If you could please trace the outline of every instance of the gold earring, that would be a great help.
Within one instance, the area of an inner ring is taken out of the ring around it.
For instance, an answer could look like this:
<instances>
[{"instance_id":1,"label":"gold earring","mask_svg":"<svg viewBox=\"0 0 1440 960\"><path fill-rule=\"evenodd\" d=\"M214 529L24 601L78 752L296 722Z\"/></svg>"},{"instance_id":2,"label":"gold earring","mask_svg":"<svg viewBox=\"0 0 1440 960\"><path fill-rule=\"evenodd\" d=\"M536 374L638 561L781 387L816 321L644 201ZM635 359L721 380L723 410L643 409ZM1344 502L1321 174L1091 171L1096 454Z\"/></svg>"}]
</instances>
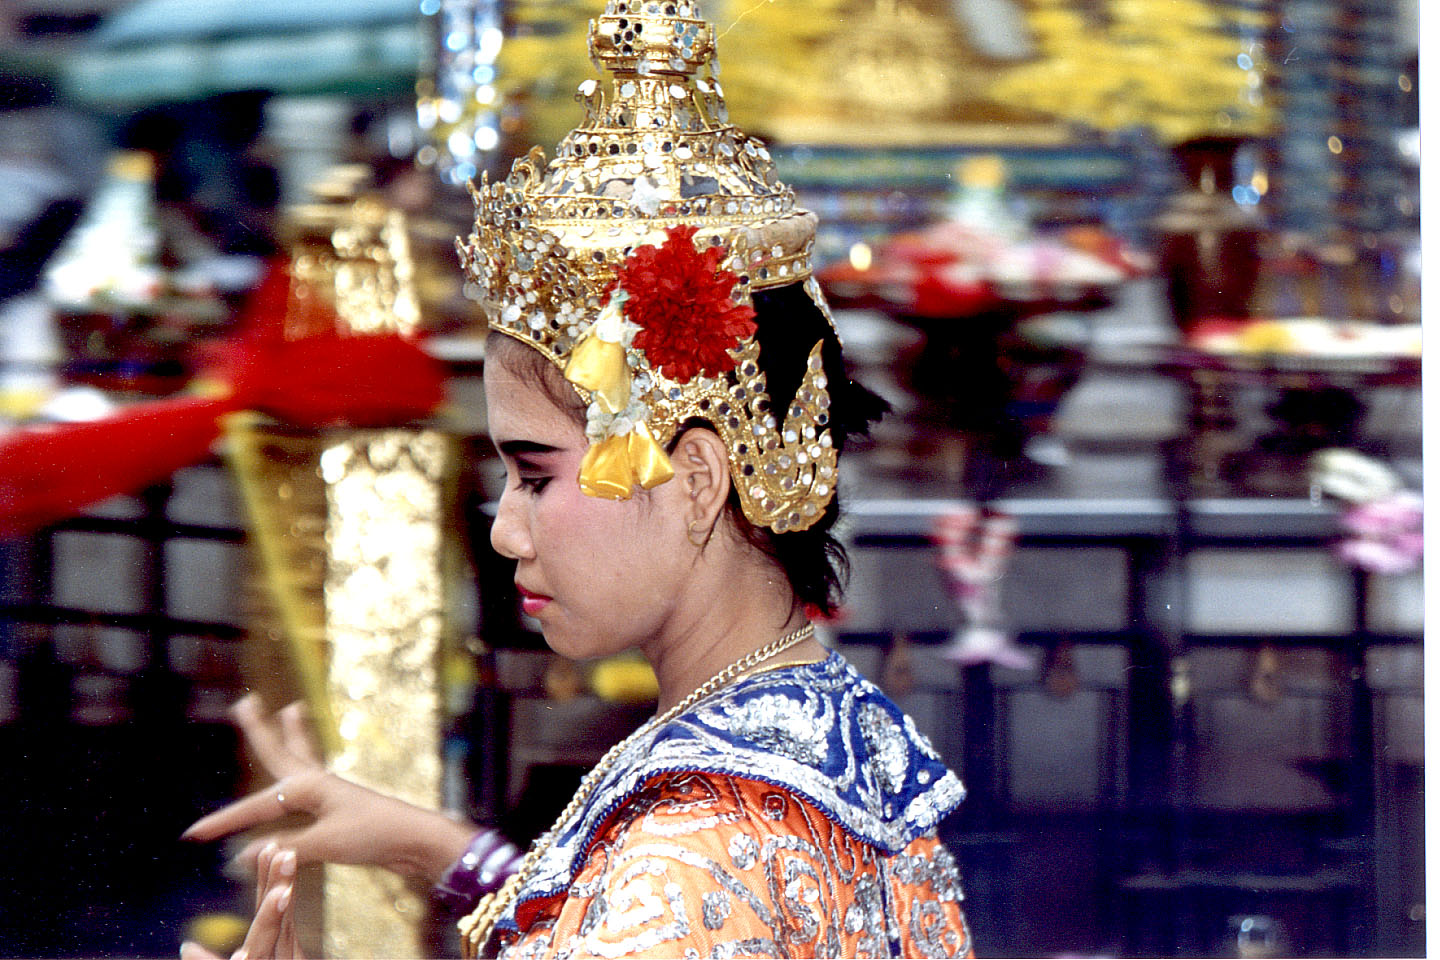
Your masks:
<instances>
[{"instance_id":1,"label":"gold earring","mask_svg":"<svg viewBox=\"0 0 1440 960\"><path fill-rule=\"evenodd\" d=\"M698 531L695 530L696 524L703 521L699 520L693 520L687 527L687 538L692 545L698 548L703 548L707 545L709 537L709 530L703 531L704 535L698 544L695 539L695 535Z\"/></svg>"}]
</instances>

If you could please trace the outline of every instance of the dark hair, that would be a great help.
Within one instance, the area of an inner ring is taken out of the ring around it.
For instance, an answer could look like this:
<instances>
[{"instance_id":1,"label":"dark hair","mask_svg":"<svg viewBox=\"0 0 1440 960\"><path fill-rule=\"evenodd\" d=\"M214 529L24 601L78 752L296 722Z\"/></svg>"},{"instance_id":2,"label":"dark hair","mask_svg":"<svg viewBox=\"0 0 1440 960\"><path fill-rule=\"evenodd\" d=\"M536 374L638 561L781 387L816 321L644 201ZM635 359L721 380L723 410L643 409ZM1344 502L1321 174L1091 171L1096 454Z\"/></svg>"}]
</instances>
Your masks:
<instances>
[{"instance_id":1,"label":"dark hair","mask_svg":"<svg viewBox=\"0 0 1440 960\"><path fill-rule=\"evenodd\" d=\"M868 434L869 426L889 410L889 403L849 378L845 369L840 343L828 320L800 283L757 291L753 295L761 364L765 372L772 410L787 410L799 387L810 351L817 341L823 341L822 360L831 400L829 429L837 450L843 452L854 439ZM846 553L831 531L840 515L838 491L811 528L780 534L751 523L745 516L733 483L726 510L740 536L776 564L784 573L798 603L826 615L834 613L849 569ZM525 382L538 384L555 404L584 424L584 404L550 361L534 349L503 350L502 363ZM513 338L492 331L487 341L487 356L493 347ZM681 427L709 427L708 421L695 417ZM669 445L671 453L680 436L679 430Z\"/></svg>"},{"instance_id":2,"label":"dark hair","mask_svg":"<svg viewBox=\"0 0 1440 960\"><path fill-rule=\"evenodd\" d=\"M761 366L765 370L772 411L787 410L801 383L809 353L817 341L823 341L822 360L831 400L829 429L837 450L843 452L854 439L868 435L869 427L891 409L886 401L848 377L838 337L825 316L800 283L760 290L753 293ZM806 530L778 534L749 522L743 515L737 491L732 489L727 509L744 539L774 561L785 573L798 602L825 615L833 614L849 571L845 550L832 531L841 513L838 490L816 522Z\"/></svg>"}]
</instances>

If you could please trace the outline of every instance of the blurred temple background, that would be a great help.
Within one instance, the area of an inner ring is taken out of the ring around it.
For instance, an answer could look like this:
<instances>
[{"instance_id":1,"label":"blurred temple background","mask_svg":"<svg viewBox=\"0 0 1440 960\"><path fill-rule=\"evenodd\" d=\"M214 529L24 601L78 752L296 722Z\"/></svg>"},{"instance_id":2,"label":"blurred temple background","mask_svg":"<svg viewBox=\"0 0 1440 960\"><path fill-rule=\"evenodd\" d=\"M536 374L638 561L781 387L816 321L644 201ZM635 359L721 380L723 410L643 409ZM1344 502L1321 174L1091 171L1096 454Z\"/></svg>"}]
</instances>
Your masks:
<instances>
[{"instance_id":1,"label":"blurred temple background","mask_svg":"<svg viewBox=\"0 0 1440 960\"><path fill-rule=\"evenodd\" d=\"M896 408L848 465L844 534L853 566L847 601L824 635L908 709L970 790L943 836L960 859L978 951L989 956L1423 956L1425 946L1421 538L1419 0L701 0L717 30L732 121L769 142L781 176L821 218L817 262L855 373ZM589 764L649 713L645 672L624 661L571 665L548 654L488 543L488 509L503 476L483 434L483 317L462 283L452 239L469 228L467 181L561 138L580 118L588 0L9 0L0 10L0 605L0 852L10 880L0 903L0 956L174 956L183 937L234 948L252 892L224 866L239 846L197 847L177 840L190 821L259 783L225 711L246 690L358 720L321 729L332 767L530 837L550 823ZM420 896L317 871L307 903L312 950L388 956L368 926L384 913L438 955L456 947ZM417 340L443 371L443 406L377 359L363 410L324 361L275 348L336 334ZM362 674L393 696L358 696Z\"/></svg>"}]
</instances>

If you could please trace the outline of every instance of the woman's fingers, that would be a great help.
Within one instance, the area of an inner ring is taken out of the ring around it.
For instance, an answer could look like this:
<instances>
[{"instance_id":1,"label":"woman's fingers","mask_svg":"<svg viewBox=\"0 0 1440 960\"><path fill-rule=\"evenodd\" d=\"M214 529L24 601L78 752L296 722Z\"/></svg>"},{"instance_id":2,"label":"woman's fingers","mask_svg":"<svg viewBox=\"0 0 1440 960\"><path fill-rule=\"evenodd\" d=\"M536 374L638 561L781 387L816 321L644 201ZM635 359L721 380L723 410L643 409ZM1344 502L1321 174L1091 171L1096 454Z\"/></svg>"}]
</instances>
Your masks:
<instances>
[{"instance_id":1,"label":"woman's fingers","mask_svg":"<svg viewBox=\"0 0 1440 960\"><path fill-rule=\"evenodd\" d=\"M256 912L245 942L231 959L253 960L289 955L280 951L282 925L291 903L296 866L294 850L282 849L274 841L264 844L257 857Z\"/></svg>"},{"instance_id":2,"label":"woman's fingers","mask_svg":"<svg viewBox=\"0 0 1440 960\"><path fill-rule=\"evenodd\" d=\"M264 836L245 847L236 860L241 865L254 866L262 843L275 840L295 851L300 863L326 862L380 866L406 875L437 876L453 858L456 844L461 851L474 830L435 811L428 811L345 780L312 765L274 785L232 803L192 824L183 835L186 840L207 841L259 827ZM297 736L304 718L296 710L289 721ZM305 818L276 824L289 814L304 814Z\"/></svg>"},{"instance_id":3,"label":"woman's fingers","mask_svg":"<svg viewBox=\"0 0 1440 960\"><path fill-rule=\"evenodd\" d=\"M290 813L309 812L312 794L307 785L301 782L283 780L276 785L251 794L204 817L192 824L182 835L183 840L208 841L280 819Z\"/></svg>"},{"instance_id":4,"label":"woman's fingers","mask_svg":"<svg viewBox=\"0 0 1440 960\"><path fill-rule=\"evenodd\" d=\"M294 851L281 849L275 843L267 843L258 855L257 902L256 913L242 945L232 956L230 960L265 960L269 958L300 958L293 916L293 883L296 872L296 859ZM188 941L182 944L180 952L181 960L224 960L220 956L196 943Z\"/></svg>"},{"instance_id":5,"label":"woman's fingers","mask_svg":"<svg viewBox=\"0 0 1440 960\"><path fill-rule=\"evenodd\" d=\"M297 873L297 858L295 850L285 849L280 849L271 860L270 866L269 887L291 886Z\"/></svg>"},{"instance_id":6,"label":"woman's fingers","mask_svg":"<svg viewBox=\"0 0 1440 960\"><path fill-rule=\"evenodd\" d=\"M277 942L277 957L286 958L290 960L303 960L303 954L299 947L295 919L293 892L280 906L281 912L280 930Z\"/></svg>"},{"instance_id":7,"label":"woman's fingers","mask_svg":"<svg viewBox=\"0 0 1440 960\"><path fill-rule=\"evenodd\" d=\"M185 840L208 841L277 820L291 813L312 813L316 796L316 782L325 772L306 731L303 704L294 703L281 710L276 717L265 717L256 694L245 696L232 707L232 715L264 769L279 781L275 786L252 794L196 821L181 835Z\"/></svg>"},{"instance_id":8,"label":"woman's fingers","mask_svg":"<svg viewBox=\"0 0 1440 960\"><path fill-rule=\"evenodd\" d=\"M276 957L282 916L290 908L292 897L292 888L289 884L269 889L262 898L244 942L232 956L231 960L259 960Z\"/></svg>"},{"instance_id":9,"label":"woman's fingers","mask_svg":"<svg viewBox=\"0 0 1440 960\"><path fill-rule=\"evenodd\" d=\"M231 865L243 867L249 875L260 876L259 854L267 844L274 843L284 849L288 849L296 855L297 862L311 863L314 858L302 855L302 851L310 848L311 844L308 838L309 829L290 833L278 833L272 836L260 838L249 843L231 860Z\"/></svg>"},{"instance_id":10,"label":"woman's fingers","mask_svg":"<svg viewBox=\"0 0 1440 960\"><path fill-rule=\"evenodd\" d=\"M269 887L283 891L275 907L280 913L275 954L277 958L291 958L298 956L298 944L295 931L293 904L293 885L298 866L295 850L281 848L270 860Z\"/></svg>"},{"instance_id":11,"label":"woman's fingers","mask_svg":"<svg viewBox=\"0 0 1440 960\"><path fill-rule=\"evenodd\" d=\"M279 851L278 845L273 841L267 841L261 848L258 853L255 872L256 878L255 909L258 913L265 896L271 887L270 878L272 864L276 855Z\"/></svg>"},{"instance_id":12,"label":"woman's fingers","mask_svg":"<svg viewBox=\"0 0 1440 960\"><path fill-rule=\"evenodd\" d=\"M282 724L277 718L265 716L259 696L250 693L235 703L231 709L231 714L262 767L277 779L283 779L301 771L311 764L307 760L297 756L288 749Z\"/></svg>"},{"instance_id":13,"label":"woman's fingers","mask_svg":"<svg viewBox=\"0 0 1440 960\"><path fill-rule=\"evenodd\" d=\"M296 701L281 709L278 716L284 747L294 758L303 764L319 767L323 766L307 721L306 707L302 702Z\"/></svg>"}]
</instances>

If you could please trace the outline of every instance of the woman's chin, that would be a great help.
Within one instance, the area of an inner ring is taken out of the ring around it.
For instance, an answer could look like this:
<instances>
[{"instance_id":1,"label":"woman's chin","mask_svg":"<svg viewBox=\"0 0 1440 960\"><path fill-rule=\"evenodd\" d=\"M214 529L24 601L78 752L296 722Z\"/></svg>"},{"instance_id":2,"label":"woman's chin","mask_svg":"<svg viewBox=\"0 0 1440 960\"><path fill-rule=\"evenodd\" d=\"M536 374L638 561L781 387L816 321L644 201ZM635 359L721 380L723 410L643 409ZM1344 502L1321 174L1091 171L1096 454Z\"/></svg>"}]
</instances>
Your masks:
<instances>
[{"instance_id":1,"label":"woman's chin","mask_svg":"<svg viewBox=\"0 0 1440 960\"><path fill-rule=\"evenodd\" d=\"M541 634L547 647L554 653L572 660L587 659L586 644L574 635L572 631L567 630L547 618L544 620L536 619L532 622Z\"/></svg>"},{"instance_id":2,"label":"woman's chin","mask_svg":"<svg viewBox=\"0 0 1440 960\"><path fill-rule=\"evenodd\" d=\"M591 631L575 631L547 618L538 624L546 644L552 652L575 661L588 661L601 659L623 652L629 648Z\"/></svg>"}]
</instances>

